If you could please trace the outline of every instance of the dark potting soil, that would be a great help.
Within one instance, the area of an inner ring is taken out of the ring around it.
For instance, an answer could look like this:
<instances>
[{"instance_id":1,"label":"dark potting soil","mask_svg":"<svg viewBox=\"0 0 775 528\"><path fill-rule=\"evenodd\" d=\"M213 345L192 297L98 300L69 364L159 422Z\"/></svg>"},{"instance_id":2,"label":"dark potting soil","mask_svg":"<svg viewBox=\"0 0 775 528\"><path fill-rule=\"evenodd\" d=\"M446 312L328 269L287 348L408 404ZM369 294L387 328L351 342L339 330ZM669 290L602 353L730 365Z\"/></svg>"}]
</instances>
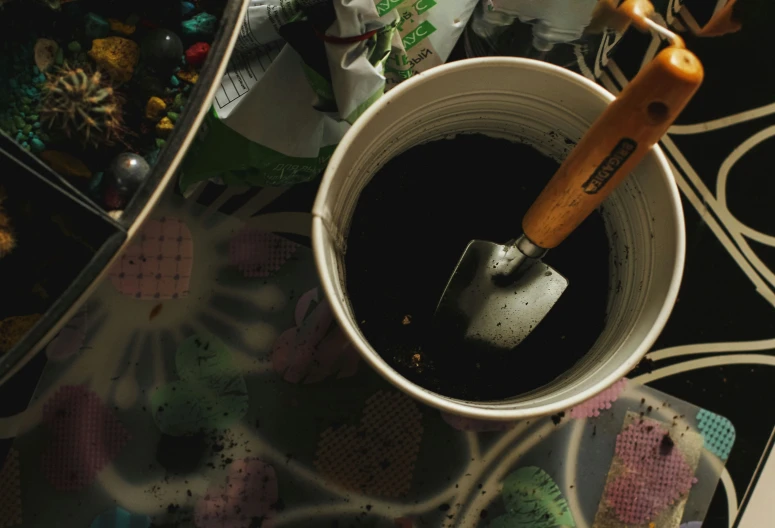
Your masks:
<instances>
[{"instance_id":1,"label":"dark potting soil","mask_svg":"<svg viewBox=\"0 0 775 528\"><path fill-rule=\"evenodd\" d=\"M475 350L463 343L442 344L430 329L434 311L452 271L470 239L480 239L503 243L520 235L522 217L559 165L529 146L479 135L467 134L414 147L388 162L363 190L352 220L345 259L347 287L354 313L367 340L399 373L425 388L447 396L480 401L509 398L543 386L571 368L592 346L604 326L608 288L608 243L601 215L594 213L566 240L543 259L569 279L569 287L541 324L515 349L505 352Z\"/></svg>"}]
</instances>

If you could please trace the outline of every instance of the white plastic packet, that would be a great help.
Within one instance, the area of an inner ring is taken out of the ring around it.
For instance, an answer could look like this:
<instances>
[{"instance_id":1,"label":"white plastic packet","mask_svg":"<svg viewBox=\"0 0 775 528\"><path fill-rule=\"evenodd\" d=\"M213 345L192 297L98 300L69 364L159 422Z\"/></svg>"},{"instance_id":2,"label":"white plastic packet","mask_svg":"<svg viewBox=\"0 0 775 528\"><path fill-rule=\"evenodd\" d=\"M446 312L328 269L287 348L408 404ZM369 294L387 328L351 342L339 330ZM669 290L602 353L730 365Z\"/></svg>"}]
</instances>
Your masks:
<instances>
[{"instance_id":1,"label":"white plastic packet","mask_svg":"<svg viewBox=\"0 0 775 528\"><path fill-rule=\"evenodd\" d=\"M310 180L324 168L336 145L352 123L388 89L401 81L446 61L465 26L478 0L252 0L233 56L200 137L207 138L190 151L181 176L181 187L184 191L196 182L219 177L225 184L282 185Z\"/></svg>"}]
</instances>

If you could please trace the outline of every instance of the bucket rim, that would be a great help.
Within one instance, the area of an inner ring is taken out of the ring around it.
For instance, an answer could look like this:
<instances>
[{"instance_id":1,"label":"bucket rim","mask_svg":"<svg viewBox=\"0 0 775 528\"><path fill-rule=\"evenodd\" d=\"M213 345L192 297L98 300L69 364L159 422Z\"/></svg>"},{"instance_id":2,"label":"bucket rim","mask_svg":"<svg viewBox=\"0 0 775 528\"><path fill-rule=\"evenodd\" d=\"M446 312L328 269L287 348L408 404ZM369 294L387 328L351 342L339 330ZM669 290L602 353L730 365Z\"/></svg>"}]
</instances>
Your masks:
<instances>
[{"instance_id":1,"label":"bucket rim","mask_svg":"<svg viewBox=\"0 0 775 528\"><path fill-rule=\"evenodd\" d=\"M685 222L679 190L668 161L659 145L655 144L646 156L653 156L660 169L660 176L670 198L670 209L675 218L674 232L675 238L675 258L668 288L653 325L631 355L616 368L593 386L573 393L555 402L512 409L498 402L485 401L479 402L447 397L424 388L410 381L393 368L360 334L345 310L344 302L337 298L333 272L328 267L325 249L329 235L325 222L326 205L333 181L341 176L338 170L352 140L364 130L376 114L386 109L392 99L400 97L415 86L436 78L481 68L506 67L553 74L597 96L607 104L611 103L616 97L596 83L578 74L558 66L532 59L511 57L487 57L468 59L442 65L416 75L400 84L375 102L355 123L347 132L333 154L325 171L314 204L311 237L314 261L323 291L329 301L335 318L350 342L369 365L391 384L423 403L448 413L469 418L493 421L511 421L549 415L569 410L573 407L590 399L626 376L643 358L661 333L674 307L682 280L685 262Z\"/></svg>"}]
</instances>

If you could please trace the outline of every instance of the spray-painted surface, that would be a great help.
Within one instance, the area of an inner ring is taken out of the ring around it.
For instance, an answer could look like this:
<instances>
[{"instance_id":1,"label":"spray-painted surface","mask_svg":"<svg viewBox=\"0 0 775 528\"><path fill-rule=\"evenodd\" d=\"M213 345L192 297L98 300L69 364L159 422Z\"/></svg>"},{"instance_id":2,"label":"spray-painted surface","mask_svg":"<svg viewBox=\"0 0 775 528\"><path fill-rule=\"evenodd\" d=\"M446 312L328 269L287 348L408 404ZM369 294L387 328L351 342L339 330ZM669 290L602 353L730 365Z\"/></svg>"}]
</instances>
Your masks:
<instances>
[{"instance_id":1,"label":"spray-painted surface","mask_svg":"<svg viewBox=\"0 0 775 528\"><path fill-rule=\"evenodd\" d=\"M701 55L713 78L663 144L675 163L677 179L686 200L688 265L678 305L650 360L632 377L729 417L748 448L732 450L728 471L722 471L722 488L703 528L725 528L744 500L747 486L772 431L773 408L761 404L761 386L770 387L775 341L771 320L775 296L771 211L768 188L760 184L762 160L769 157L773 123L772 84L767 84L769 68L754 67L767 58L759 53L740 54L735 62L727 59L738 47L723 39L691 39L690 46ZM176 346L203 321L217 328L235 288L239 293L234 313L254 310L261 315L248 324L241 318L233 319L240 332L230 350L246 373L262 377L244 420L261 447L248 454L275 467L281 501L273 505L278 514L264 524L309 526L356 523L362 513L376 511L396 516L380 525L406 528L419 525L420 512L459 512L454 498L465 496L480 504L501 504L496 484L523 465L525 449L545 449L544 426L529 430L521 424L494 427L462 418L454 427L425 414L421 451L412 477L418 500L402 499L403 513L393 509L395 502L368 497L366 502L346 503L341 489L324 485L310 469L320 430L358 424L364 401L373 394L357 390L370 377L331 380L324 385L294 385L269 376L269 353L277 333L291 327L296 319L285 308L318 285L300 278L284 291L274 280L237 287L217 280L218 272L198 268L206 293L196 286L190 296L206 295L207 303L194 304L182 299L174 311L167 302L152 320L145 322L158 306L150 301L123 305L119 333L95 351L92 341L111 317L103 304L118 295L105 284L87 317L86 344L77 346L65 369L50 366L39 395L58 377L61 384L88 383L113 399L125 426L158 436L145 400L149 386L166 381L166 374L154 380L154 369L172 369ZM212 452L221 453L236 440L160 436L146 444L128 444L88 491L98 500L84 509L79 495L43 496L38 491L49 489L39 474L39 456L25 459L14 448L0 471L0 526L17 526L25 516L44 508L60 515L59 526L85 526L102 514L91 526L112 528L115 519L130 520L130 527L148 526L143 504L154 502L151 514L177 512L190 493L198 497L227 486L229 452L209 463ZM658 46L658 38L633 34L622 41L613 61L602 60L616 37L609 38L581 59L580 68L616 92ZM244 202L275 202L250 222L252 228L283 233L303 242L308 219L303 186L277 197L285 191L257 190L245 193ZM38 398L28 412L0 419L0 431L5 438L24 435L18 443L42 453L42 399ZM674 27L690 28L722 2L662 0L656 3L664 19ZM194 199L244 220L261 208L236 208L226 200L243 192L211 186ZM573 433L568 459L579 461L594 433L565 417L558 426ZM330 410L307 391L338 387L336 405ZM274 276L279 280L291 271L312 278L312 270L291 259ZM304 505L285 501L291 491L307 498L311 489L322 496L316 504ZM124 458L140 449L152 461L145 467L134 466ZM194 238L206 244L223 243L229 236L215 237L198 228ZM578 484L564 496L571 507L579 507L578 496L585 493ZM39 481L22 498L20 474ZM226 245L212 259L213 266L226 266ZM483 478L495 490L482 495L478 485ZM221 476L204 477L195 469L201 466ZM700 528L700 522L688 519L681 528ZM478 455L475 464L462 455L469 449ZM317 424L318 417L330 412L332 422ZM505 512L489 511L483 524ZM541 466L556 482L559 477L548 466ZM746 96L729 97L736 85ZM48 526L26 519L26 526ZM682 3L690 4L691 10L680 12ZM159 464L157 457L176 453ZM77 519L70 514L77 508L82 511ZM113 496L128 508L114 505ZM155 367L134 365L141 360ZM224 219L211 214L214 224ZM194 526L194 518L180 526Z\"/></svg>"},{"instance_id":2,"label":"spray-painted surface","mask_svg":"<svg viewBox=\"0 0 775 528\"><path fill-rule=\"evenodd\" d=\"M51 526L65 518L68 526L155 526L241 528L361 523L365 526L476 526L549 528L554 525L591 527L616 448L628 412L659 422L674 435L696 430L699 408L632 382L617 384L604 400L589 401L599 416L566 413L529 422L490 424L442 415L397 391L360 362L334 322L327 303L318 291L311 251L301 244L288 256L286 244L266 244L263 237L252 239L264 254L261 261L279 264L264 276L245 276L229 249L236 237L244 245L243 229L305 232L293 227L297 214L261 212L242 222L246 209L227 215L171 195L154 219L173 219L190 234L192 267L188 295L163 299L123 294L122 284L108 278L87 305L88 318L76 315L83 341L48 365L28 411L0 422L3 431L18 431L13 453L4 471L5 511L24 526ZM683 478L699 479L685 498L682 521L702 519L724 465L719 458L701 447ZM639 489L662 494L647 477ZM680 458L680 443L672 456Z\"/></svg>"}]
</instances>

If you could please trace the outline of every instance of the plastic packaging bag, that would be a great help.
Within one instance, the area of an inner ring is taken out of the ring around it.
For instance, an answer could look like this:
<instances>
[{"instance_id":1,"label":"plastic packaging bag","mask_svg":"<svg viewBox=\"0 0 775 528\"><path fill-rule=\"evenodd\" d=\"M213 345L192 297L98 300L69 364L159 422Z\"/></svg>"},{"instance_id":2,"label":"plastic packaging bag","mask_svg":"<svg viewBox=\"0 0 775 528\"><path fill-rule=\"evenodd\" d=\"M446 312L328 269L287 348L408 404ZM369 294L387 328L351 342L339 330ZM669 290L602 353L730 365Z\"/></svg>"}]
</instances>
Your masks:
<instances>
[{"instance_id":1,"label":"plastic packaging bag","mask_svg":"<svg viewBox=\"0 0 775 528\"><path fill-rule=\"evenodd\" d=\"M474 16L471 28L478 36L486 40L495 39L498 34L511 25L518 19L522 22L531 24L533 36L531 45L538 51L549 51L555 44L574 41L580 38L585 28L590 22L597 0L545 0L541 3L530 0L484 0Z\"/></svg>"},{"instance_id":2,"label":"plastic packaging bag","mask_svg":"<svg viewBox=\"0 0 775 528\"><path fill-rule=\"evenodd\" d=\"M324 168L336 145L352 123L387 90L401 81L446 61L478 0L252 0L229 68L216 95L213 108L200 134L201 142L189 153L179 182L184 192L194 183L218 177L225 184L258 185L285 185L312 179Z\"/></svg>"}]
</instances>

